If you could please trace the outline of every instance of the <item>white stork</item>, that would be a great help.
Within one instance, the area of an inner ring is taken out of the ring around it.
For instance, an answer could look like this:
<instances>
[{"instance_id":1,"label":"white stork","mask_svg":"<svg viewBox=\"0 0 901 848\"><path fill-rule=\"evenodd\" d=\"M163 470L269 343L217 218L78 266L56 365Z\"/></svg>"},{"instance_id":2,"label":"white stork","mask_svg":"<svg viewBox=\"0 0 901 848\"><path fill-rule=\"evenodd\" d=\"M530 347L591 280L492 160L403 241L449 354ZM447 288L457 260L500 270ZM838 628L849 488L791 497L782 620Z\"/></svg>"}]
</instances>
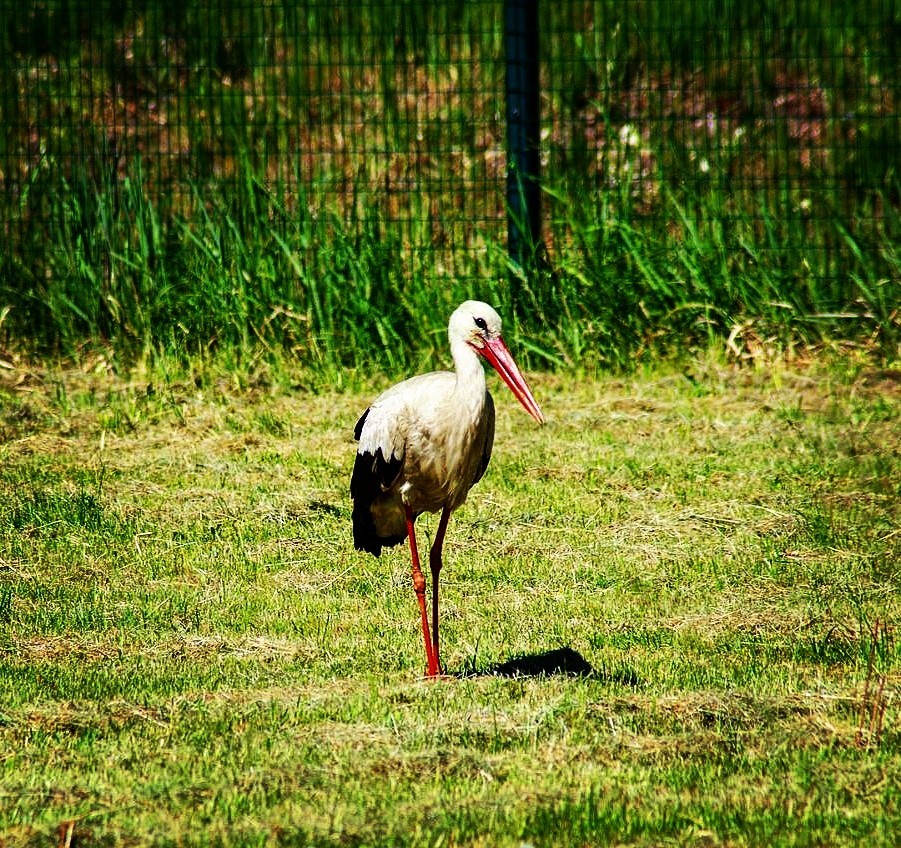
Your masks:
<instances>
[{"instance_id":1,"label":"white stork","mask_svg":"<svg viewBox=\"0 0 901 848\"><path fill-rule=\"evenodd\" d=\"M397 384L378 396L357 422L353 435L359 443L350 485L353 507L353 531L355 548L379 556L383 547L398 545L409 536L414 587L420 611L427 661L427 676L434 677L442 673L439 656L438 585L442 561L442 546L450 513L464 503L471 487L482 478L490 459L494 435L495 412L479 356L490 362L529 414L540 423L545 422L542 413L501 336L501 320L497 312L485 303L469 300L453 311L447 330L456 372L441 371L420 375ZM415 539L414 522L422 512L441 513L429 560L432 576L432 630L430 635L425 599L425 583Z\"/></svg>"}]
</instances>

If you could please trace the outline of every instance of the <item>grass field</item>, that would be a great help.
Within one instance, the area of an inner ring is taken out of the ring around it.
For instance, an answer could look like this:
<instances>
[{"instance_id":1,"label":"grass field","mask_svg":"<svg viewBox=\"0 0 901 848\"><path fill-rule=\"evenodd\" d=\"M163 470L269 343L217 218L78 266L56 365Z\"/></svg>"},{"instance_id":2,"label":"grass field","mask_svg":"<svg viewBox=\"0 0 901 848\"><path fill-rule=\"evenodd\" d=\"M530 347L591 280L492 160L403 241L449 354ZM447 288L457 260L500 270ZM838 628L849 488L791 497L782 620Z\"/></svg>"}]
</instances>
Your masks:
<instances>
[{"instance_id":1,"label":"grass field","mask_svg":"<svg viewBox=\"0 0 901 848\"><path fill-rule=\"evenodd\" d=\"M494 464L449 528L443 602L445 681L423 682L424 661L406 555L395 551L377 560L352 550L348 493L353 423L378 386L306 390L303 379L202 369L149 371L124 381L95 360L79 371L36 371L10 361L0 377L0 845L252 844L581 846L586 845L895 845L901 826L901 759L898 730L901 429L901 376L845 355L806 364L727 368L710 357L619 378L564 374L531 380L550 423L539 429L500 391ZM423 519L423 544L435 524Z\"/></svg>"}]
</instances>

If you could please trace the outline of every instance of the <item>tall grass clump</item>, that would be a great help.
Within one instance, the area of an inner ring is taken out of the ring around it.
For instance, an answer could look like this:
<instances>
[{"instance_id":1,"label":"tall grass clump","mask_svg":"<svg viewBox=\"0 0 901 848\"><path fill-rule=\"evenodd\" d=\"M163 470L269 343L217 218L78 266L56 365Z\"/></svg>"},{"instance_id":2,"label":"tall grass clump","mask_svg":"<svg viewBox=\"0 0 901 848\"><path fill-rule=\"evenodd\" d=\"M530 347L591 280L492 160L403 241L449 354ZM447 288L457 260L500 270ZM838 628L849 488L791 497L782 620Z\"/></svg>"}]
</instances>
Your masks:
<instances>
[{"instance_id":1,"label":"tall grass clump","mask_svg":"<svg viewBox=\"0 0 901 848\"><path fill-rule=\"evenodd\" d=\"M722 195L666 192L660 202L673 230L665 238L629 212L629 201L602 188L569 208L569 217L554 224L567 235L528 269L512 265L500 243L456 260L463 273L452 276L412 261L406 242L375 213L351 223L289 187L263 183L247 160L234 179L192 190L189 212L166 220L145 195L139 161L131 175L93 191L87 179L50 188L52 249L36 244L30 261L7 259L0 298L9 311L3 326L7 344L31 338L34 351L72 356L89 344L111 349L123 363L161 355L289 358L298 364L332 374L366 365L396 372L443 361L445 320L457 301L475 295L503 305L512 333L533 368L580 364L624 369L643 355L722 344L737 333L779 346L862 333L889 352L898 339L897 282L901 277L898 254L889 241L868 248L855 233L855 222L836 219L815 239L802 218L785 221L761 199L758 215L724 213ZM850 267L839 285L827 273L840 252ZM788 240L799 246L789 254L766 248Z\"/></svg>"},{"instance_id":2,"label":"tall grass clump","mask_svg":"<svg viewBox=\"0 0 901 848\"><path fill-rule=\"evenodd\" d=\"M0 216L6 236L0 250L0 345L73 357L100 345L125 364L145 357L215 353L234 358L287 357L334 376L363 363L398 371L439 358L447 315L457 300L473 295L497 302L534 366L585 363L624 368L648 352L680 352L711 344L736 349L853 340L889 359L898 356L901 207L897 4L883 0L831 4L678 0L541 4L543 234L528 268L514 267L506 253L502 4L273 4L75 4L49 0L30 15L10 15L0 33Z\"/></svg>"},{"instance_id":3,"label":"tall grass clump","mask_svg":"<svg viewBox=\"0 0 901 848\"><path fill-rule=\"evenodd\" d=\"M74 355L86 341L115 350L124 362L155 355L195 356L226 350L236 357L256 355L289 356L301 364L324 370L376 363L390 369L399 369L443 344L443 330L453 302L467 294L467 282L441 287L410 264L402 243L374 216L350 226L335 213L319 214L317 204L264 184L245 160L236 179L193 190L189 213L164 221L144 193L139 163L132 175L91 192L85 180L75 184L61 179L53 190L49 186L52 250L32 244L30 260L8 259L0 300L10 307L4 327L8 342L31 337L38 352Z\"/></svg>"}]
</instances>

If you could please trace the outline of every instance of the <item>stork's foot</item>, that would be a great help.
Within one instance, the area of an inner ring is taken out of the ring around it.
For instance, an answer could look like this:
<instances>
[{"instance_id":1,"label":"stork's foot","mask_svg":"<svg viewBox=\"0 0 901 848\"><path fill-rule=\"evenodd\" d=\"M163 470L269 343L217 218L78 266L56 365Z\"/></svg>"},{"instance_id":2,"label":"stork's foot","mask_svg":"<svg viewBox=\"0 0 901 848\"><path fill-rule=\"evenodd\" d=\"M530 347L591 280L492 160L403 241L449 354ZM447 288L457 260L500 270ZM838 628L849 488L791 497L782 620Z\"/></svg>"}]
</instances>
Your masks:
<instances>
[{"instance_id":1,"label":"stork's foot","mask_svg":"<svg viewBox=\"0 0 901 848\"><path fill-rule=\"evenodd\" d=\"M428 679L434 679L444 677L444 672L440 663L436 656L433 662L428 664L425 676Z\"/></svg>"},{"instance_id":2,"label":"stork's foot","mask_svg":"<svg viewBox=\"0 0 901 848\"><path fill-rule=\"evenodd\" d=\"M456 679L453 675L447 674L442 669L436 672L431 674L427 672L424 676L423 679L430 682L447 681Z\"/></svg>"}]
</instances>

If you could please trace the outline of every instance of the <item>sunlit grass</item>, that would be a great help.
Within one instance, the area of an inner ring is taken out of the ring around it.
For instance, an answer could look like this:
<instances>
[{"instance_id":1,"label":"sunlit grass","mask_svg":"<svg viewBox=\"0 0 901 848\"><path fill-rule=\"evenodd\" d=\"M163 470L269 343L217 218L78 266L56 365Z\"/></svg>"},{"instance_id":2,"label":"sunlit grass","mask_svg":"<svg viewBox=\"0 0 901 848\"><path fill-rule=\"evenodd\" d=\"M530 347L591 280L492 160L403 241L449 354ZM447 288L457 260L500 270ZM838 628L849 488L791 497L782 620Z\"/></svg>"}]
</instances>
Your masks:
<instances>
[{"instance_id":1,"label":"sunlit grass","mask_svg":"<svg viewBox=\"0 0 901 848\"><path fill-rule=\"evenodd\" d=\"M898 828L897 690L899 409L897 376L848 359L794 369L781 366L735 369L699 358L684 373L658 367L625 379L533 376L532 383L550 423L539 429L499 390L496 453L488 473L450 524L442 600L445 660L452 679L428 684L405 552L399 548L376 560L352 550L347 490L354 420L379 386L308 392L301 373L256 382L196 364L190 379L152 370L126 381L104 374L22 371L0 388L0 673L0 832L9 845L55 843L68 832L77 843L291 844L621 844L890 845ZM540 665L563 650L591 666L591 674L499 677L484 673L525 657ZM423 545L436 524L422 517Z\"/></svg>"}]
</instances>

